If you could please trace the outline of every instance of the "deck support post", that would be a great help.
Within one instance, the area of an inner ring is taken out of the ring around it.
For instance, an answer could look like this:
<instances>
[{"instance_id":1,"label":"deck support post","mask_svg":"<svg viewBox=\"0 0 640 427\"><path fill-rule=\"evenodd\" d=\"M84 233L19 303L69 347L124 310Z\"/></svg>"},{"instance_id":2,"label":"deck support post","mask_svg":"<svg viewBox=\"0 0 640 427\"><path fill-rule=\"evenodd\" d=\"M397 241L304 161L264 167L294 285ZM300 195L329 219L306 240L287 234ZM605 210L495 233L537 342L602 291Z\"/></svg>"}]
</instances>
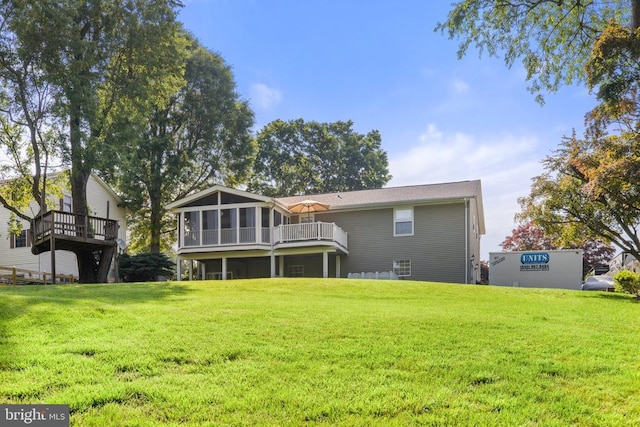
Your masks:
<instances>
[{"instance_id":1,"label":"deck support post","mask_svg":"<svg viewBox=\"0 0 640 427\"><path fill-rule=\"evenodd\" d=\"M52 211L51 215L51 219L50 242L51 262L52 284L56 284L56 268L55 245L55 216Z\"/></svg>"},{"instance_id":2,"label":"deck support post","mask_svg":"<svg viewBox=\"0 0 640 427\"><path fill-rule=\"evenodd\" d=\"M276 258L274 253L272 249L270 256L270 277L276 277Z\"/></svg>"},{"instance_id":3,"label":"deck support post","mask_svg":"<svg viewBox=\"0 0 640 427\"><path fill-rule=\"evenodd\" d=\"M328 278L328 253L327 251L323 251L323 268L322 266L323 272L323 278Z\"/></svg>"}]
</instances>

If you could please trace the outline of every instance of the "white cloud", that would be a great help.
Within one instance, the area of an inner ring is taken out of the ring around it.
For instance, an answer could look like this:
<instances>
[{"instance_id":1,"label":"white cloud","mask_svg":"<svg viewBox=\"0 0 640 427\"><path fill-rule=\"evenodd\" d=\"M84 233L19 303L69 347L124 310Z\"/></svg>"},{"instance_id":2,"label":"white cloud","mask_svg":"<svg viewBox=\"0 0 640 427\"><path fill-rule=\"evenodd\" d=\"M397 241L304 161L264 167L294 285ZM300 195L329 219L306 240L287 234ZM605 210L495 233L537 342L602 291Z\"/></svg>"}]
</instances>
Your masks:
<instances>
[{"instance_id":1,"label":"white cloud","mask_svg":"<svg viewBox=\"0 0 640 427\"><path fill-rule=\"evenodd\" d=\"M460 79L454 79L451 83L451 89L454 94L459 95L464 94L468 92L470 87L469 84L464 81Z\"/></svg>"},{"instance_id":2,"label":"white cloud","mask_svg":"<svg viewBox=\"0 0 640 427\"><path fill-rule=\"evenodd\" d=\"M424 134L420 135L416 144L403 153L390 157L389 166L393 178L389 185L395 186L458 181L478 179L482 181L483 196L487 233L482 240L482 258L488 260L488 252L502 250L498 245L509 235L515 226L514 217L520 210L517 199L530 193L531 178L542 173L543 169L540 161L545 155L537 150L539 142L534 136L505 134L489 137L482 137L461 133L446 134L431 123Z\"/></svg>"},{"instance_id":3,"label":"white cloud","mask_svg":"<svg viewBox=\"0 0 640 427\"><path fill-rule=\"evenodd\" d=\"M251 86L250 91L251 99L255 105L265 110L268 110L278 105L283 99L282 91L276 88L267 86L266 84L260 83L256 83Z\"/></svg>"}]
</instances>

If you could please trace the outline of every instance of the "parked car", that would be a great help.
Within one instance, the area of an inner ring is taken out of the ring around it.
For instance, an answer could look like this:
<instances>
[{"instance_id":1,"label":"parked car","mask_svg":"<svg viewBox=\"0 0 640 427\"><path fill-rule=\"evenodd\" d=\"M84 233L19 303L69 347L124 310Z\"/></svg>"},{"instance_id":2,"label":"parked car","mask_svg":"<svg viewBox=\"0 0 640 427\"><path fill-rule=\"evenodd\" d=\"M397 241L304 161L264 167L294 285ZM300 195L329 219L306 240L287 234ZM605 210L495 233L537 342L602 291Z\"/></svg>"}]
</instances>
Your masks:
<instances>
[{"instance_id":1,"label":"parked car","mask_svg":"<svg viewBox=\"0 0 640 427\"><path fill-rule=\"evenodd\" d=\"M582 286L582 290L607 291L614 291L615 289L613 278L609 276L599 275L589 277L583 282Z\"/></svg>"}]
</instances>

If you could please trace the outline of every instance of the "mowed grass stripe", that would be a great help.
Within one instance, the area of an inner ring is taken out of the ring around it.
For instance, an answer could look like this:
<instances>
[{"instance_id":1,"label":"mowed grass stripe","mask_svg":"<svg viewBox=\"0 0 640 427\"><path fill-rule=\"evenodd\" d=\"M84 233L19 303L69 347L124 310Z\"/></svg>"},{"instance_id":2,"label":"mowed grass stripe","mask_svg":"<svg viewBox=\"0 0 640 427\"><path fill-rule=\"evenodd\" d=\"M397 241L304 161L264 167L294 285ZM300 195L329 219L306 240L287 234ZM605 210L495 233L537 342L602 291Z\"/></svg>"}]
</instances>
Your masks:
<instances>
[{"instance_id":1,"label":"mowed grass stripe","mask_svg":"<svg viewBox=\"0 0 640 427\"><path fill-rule=\"evenodd\" d=\"M0 287L0 403L63 403L71 405L72 425L552 425L640 425L640 304L626 295L572 291L520 289L398 281L369 281L326 279L272 279L148 284Z\"/></svg>"}]
</instances>

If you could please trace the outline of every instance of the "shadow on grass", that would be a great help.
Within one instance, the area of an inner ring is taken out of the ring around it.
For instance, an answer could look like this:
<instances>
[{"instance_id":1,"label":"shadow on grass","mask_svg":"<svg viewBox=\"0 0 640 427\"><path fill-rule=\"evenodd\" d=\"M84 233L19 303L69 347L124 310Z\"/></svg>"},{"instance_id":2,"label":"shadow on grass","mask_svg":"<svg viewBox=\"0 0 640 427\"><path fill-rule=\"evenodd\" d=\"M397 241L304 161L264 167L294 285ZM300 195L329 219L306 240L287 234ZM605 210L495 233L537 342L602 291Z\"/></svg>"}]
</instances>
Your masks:
<instances>
[{"instance_id":1,"label":"shadow on grass","mask_svg":"<svg viewBox=\"0 0 640 427\"><path fill-rule=\"evenodd\" d=\"M640 303L640 297L634 297L633 295L625 294L617 292L589 292L584 294L586 297L603 299L623 302L632 303Z\"/></svg>"},{"instance_id":2,"label":"shadow on grass","mask_svg":"<svg viewBox=\"0 0 640 427\"><path fill-rule=\"evenodd\" d=\"M96 304L98 311L103 310L102 305L125 305L181 298L193 290L181 283L166 282L164 283L141 283L84 285L86 284L0 286L0 378L3 371L13 366L12 357L13 352L12 345L12 324L14 320L29 316L37 316L41 314L37 310L45 305L53 307L70 307L76 305ZM5 397L0 394L0 402Z\"/></svg>"},{"instance_id":3,"label":"shadow on grass","mask_svg":"<svg viewBox=\"0 0 640 427\"><path fill-rule=\"evenodd\" d=\"M59 302L65 304L72 304L76 301L87 300L112 304L122 304L137 303L183 296L192 291L188 286L175 282L150 283L89 284L32 285L0 287L0 297L4 296L3 300L13 297L28 306L30 303L47 302Z\"/></svg>"}]
</instances>

